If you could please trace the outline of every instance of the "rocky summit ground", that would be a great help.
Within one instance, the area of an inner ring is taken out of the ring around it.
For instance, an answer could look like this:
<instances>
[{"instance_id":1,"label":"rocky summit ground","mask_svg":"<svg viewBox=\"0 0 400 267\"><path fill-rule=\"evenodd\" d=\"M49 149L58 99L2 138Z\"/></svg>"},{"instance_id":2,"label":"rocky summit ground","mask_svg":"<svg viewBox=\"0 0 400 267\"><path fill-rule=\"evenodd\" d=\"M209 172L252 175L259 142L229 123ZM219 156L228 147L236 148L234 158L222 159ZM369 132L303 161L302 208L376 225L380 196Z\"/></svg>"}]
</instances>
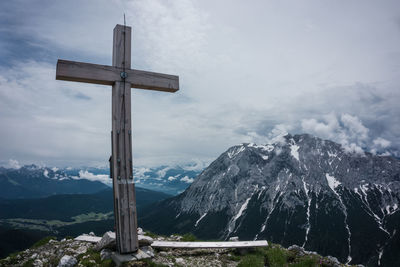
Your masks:
<instances>
[{"instance_id":1,"label":"rocky summit ground","mask_svg":"<svg viewBox=\"0 0 400 267\"><path fill-rule=\"evenodd\" d=\"M155 235L150 233L146 233L140 230L140 253L129 262L124 262L121 266L150 266L154 267L171 266L248 266L328 266L349 266L340 263L335 257L323 257L314 252L307 252L303 248L296 246L292 246L286 249L278 245L272 244L264 248L249 249L245 250L225 249L170 249L156 250L151 247L152 240L179 241L194 241L194 236L189 234L184 236L172 235L168 237ZM81 266L101 266L105 267L118 265L113 259L113 255L115 248L115 244L114 233L108 232L101 238L92 235L83 235L74 239L72 238L66 238L59 241L51 237L46 238L40 241L27 250L9 255L7 258L0 260L0 266L56 266L60 267Z\"/></svg>"}]
</instances>

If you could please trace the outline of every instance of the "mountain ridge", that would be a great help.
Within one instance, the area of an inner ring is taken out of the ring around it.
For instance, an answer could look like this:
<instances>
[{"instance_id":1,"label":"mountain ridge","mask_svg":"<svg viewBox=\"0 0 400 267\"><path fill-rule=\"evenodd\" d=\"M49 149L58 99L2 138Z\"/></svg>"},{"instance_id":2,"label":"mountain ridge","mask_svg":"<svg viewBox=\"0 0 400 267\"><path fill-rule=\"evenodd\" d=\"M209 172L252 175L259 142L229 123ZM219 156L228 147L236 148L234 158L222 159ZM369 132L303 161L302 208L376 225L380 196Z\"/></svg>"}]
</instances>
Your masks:
<instances>
[{"instance_id":1,"label":"mountain ridge","mask_svg":"<svg viewBox=\"0 0 400 267\"><path fill-rule=\"evenodd\" d=\"M94 193L106 189L106 185L98 181L91 181L84 179L74 179L63 170L59 170L55 168L40 167L33 165L26 165L18 169L9 169L3 168L0 174L0 198L6 199L29 198L39 198L59 194L87 194Z\"/></svg>"},{"instance_id":2,"label":"mountain ridge","mask_svg":"<svg viewBox=\"0 0 400 267\"><path fill-rule=\"evenodd\" d=\"M187 190L178 196L159 203L140 220L141 225L153 231L164 232L191 232L200 237L226 239L236 234L242 239L251 239L264 238L286 246L295 244L326 255L333 255L344 261L353 263L374 264L385 262L399 262L399 258L389 259L394 247L398 248L399 233L400 173L400 160L389 156L377 156L367 152L362 154L347 151L339 144L305 134L301 135L287 135L280 142L265 145L243 144L231 147L223 153L201 173ZM162 217L165 225L152 221L155 216Z\"/></svg>"}]
</instances>

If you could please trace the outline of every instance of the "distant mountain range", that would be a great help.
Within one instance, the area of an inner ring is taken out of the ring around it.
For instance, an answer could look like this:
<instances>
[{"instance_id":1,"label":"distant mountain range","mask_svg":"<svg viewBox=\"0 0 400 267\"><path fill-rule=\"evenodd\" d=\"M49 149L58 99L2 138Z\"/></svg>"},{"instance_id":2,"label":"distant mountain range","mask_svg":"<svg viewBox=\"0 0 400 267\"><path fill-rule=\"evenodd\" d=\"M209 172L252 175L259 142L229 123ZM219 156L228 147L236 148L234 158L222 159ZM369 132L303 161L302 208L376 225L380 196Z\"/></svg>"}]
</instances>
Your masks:
<instances>
[{"instance_id":1,"label":"distant mountain range","mask_svg":"<svg viewBox=\"0 0 400 267\"><path fill-rule=\"evenodd\" d=\"M18 169L8 169L2 168L0 171L0 198L10 199L21 198L37 198L60 194L88 194L97 192L107 188L106 184L96 181L91 181L83 179L74 179L63 170L52 169L44 167L40 167L33 165L28 166L24 166Z\"/></svg>"},{"instance_id":2,"label":"distant mountain range","mask_svg":"<svg viewBox=\"0 0 400 267\"><path fill-rule=\"evenodd\" d=\"M33 198L39 198L61 194L91 194L106 189L106 185L111 186L111 181L108 168L65 168L61 169L57 168L41 167L34 165L30 165L15 169L8 169L0 166L0 198L8 199ZM150 168L138 167L134 168L134 177L136 185L140 187L163 192L171 195L175 195L184 191L193 181L200 171L196 166L173 167L161 166L159 167Z\"/></svg>"},{"instance_id":3,"label":"distant mountain range","mask_svg":"<svg viewBox=\"0 0 400 267\"><path fill-rule=\"evenodd\" d=\"M166 234L190 232L203 239L226 239L237 235L241 240L264 239L287 246L295 244L324 255L332 255L345 262L370 266L400 266L400 160L389 156L378 156L367 153L356 153L347 151L339 144L304 134L294 136L288 135L278 142L266 145L246 144L231 147L214 161L195 180L186 191L179 195L155 204L139 217L139 225L154 232Z\"/></svg>"}]
</instances>

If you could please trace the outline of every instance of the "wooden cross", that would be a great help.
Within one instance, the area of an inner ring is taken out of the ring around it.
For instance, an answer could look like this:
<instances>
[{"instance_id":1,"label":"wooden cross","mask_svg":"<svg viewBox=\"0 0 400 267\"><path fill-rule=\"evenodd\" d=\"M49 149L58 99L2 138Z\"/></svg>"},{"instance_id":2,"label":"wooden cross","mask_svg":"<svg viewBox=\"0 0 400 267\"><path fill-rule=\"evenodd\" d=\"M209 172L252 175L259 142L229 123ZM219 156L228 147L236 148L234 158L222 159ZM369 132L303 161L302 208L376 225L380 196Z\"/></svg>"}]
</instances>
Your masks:
<instances>
[{"instance_id":1,"label":"wooden cross","mask_svg":"<svg viewBox=\"0 0 400 267\"><path fill-rule=\"evenodd\" d=\"M95 84L112 85L112 154L110 162L110 176L113 180L114 204L114 213L116 230L117 248L120 253L129 253L137 251L138 247L136 204L132 165L131 120L131 88L136 88L154 90L168 92L176 92L179 88L179 77L177 76L144 71L131 69L131 28L122 25L118 25L114 28L113 35L113 49L112 66L101 65L61 60L57 61L56 79L60 80L91 83Z\"/></svg>"}]
</instances>

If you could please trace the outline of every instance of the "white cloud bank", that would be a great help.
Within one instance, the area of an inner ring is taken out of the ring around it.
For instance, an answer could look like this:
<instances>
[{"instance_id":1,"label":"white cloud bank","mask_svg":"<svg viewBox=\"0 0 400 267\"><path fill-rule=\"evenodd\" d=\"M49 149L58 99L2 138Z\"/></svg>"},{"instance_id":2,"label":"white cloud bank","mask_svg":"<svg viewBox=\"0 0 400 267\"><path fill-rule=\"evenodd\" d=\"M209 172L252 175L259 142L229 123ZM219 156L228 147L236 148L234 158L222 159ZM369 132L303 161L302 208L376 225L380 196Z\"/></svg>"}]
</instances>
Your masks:
<instances>
[{"instance_id":1,"label":"white cloud bank","mask_svg":"<svg viewBox=\"0 0 400 267\"><path fill-rule=\"evenodd\" d=\"M55 80L55 64L58 57L74 60L105 64L111 64L112 28L122 21L122 12L126 12L128 25L133 25L132 64L134 68L179 75L181 89L175 94L171 94L141 90L132 90L133 153L135 166L183 165L187 162L209 162L231 146L245 142L264 144L287 132L298 133L307 132L342 143L350 150L358 152L362 148L378 152L386 150L396 155L400 148L399 70L400 52L399 18L400 14L399 1L356 1L348 2L332 1L321 5L319 1L255 1L250 5L244 1L202 1L180 0L97 1L95 10L91 1L55 1L44 9L35 3L25 2L0 1L0 10L11 22L0 25L2 32L19 34L14 42L1 38L0 45L6 49L20 44L22 35L50 56L44 61L42 54L27 60L12 58L3 63L0 70L0 124L8 127L0 127L0 161L7 163L10 158L18 159L22 164L42 162L52 166L79 166L100 163L106 164L110 154L111 104L111 87L59 81Z\"/></svg>"},{"instance_id":2,"label":"white cloud bank","mask_svg":"<svg viewBox=\"0 0 400 267\"><path fill-rule=\"evenodd\" d=\"M388 149L391 142L381 137L373 139L369 136L369 129L365 127L358 117L347 114L343 114L337 117L333 112L322 117L322 120L310 119L303 119L301 122L301 127L304 132L312 134L322 138L338 142L343 146L346 151L363 154L365 149L375 154L379 151L382 153L387 152L381 149Z\"/></svg>"},{"instance_id":3,"label":"white cloud bank","mask_svg":"<svg viewBox=\"0 0 400 267\"><path fill-rule=\"evenodd\" d=\"M188 183L193 183L194 179L195 178L189 178L188 176L184 176L184 177L180 179L180 181Z\"/></svg>"},{"instance_id":4,"label":"white cloud bank","mask_svg":"<svg viewBox=\"0 0 400 267\"><path fill-rule=\"evenodd\" d=\"M86 170L85 171L81 170L79 172L79 176L77 177L73 177L71 178L78 179L86 179L92 181L98 181L108 185L111 185L112 183L112 179L110 179L109 175L98 174L98 175L92 173Z\"/></svg>"},{"instance_id":5,"label":"white cloud bank","mask_svg":"<svg viewBox=\"0 0 400 267\"><path fill-rule=\"evenodd\" d=\"M8 167L10 168L17 169L21 168L21 166L18 161L13 159L9 159L8 163Z\"/></svg>"}]
</instances>

